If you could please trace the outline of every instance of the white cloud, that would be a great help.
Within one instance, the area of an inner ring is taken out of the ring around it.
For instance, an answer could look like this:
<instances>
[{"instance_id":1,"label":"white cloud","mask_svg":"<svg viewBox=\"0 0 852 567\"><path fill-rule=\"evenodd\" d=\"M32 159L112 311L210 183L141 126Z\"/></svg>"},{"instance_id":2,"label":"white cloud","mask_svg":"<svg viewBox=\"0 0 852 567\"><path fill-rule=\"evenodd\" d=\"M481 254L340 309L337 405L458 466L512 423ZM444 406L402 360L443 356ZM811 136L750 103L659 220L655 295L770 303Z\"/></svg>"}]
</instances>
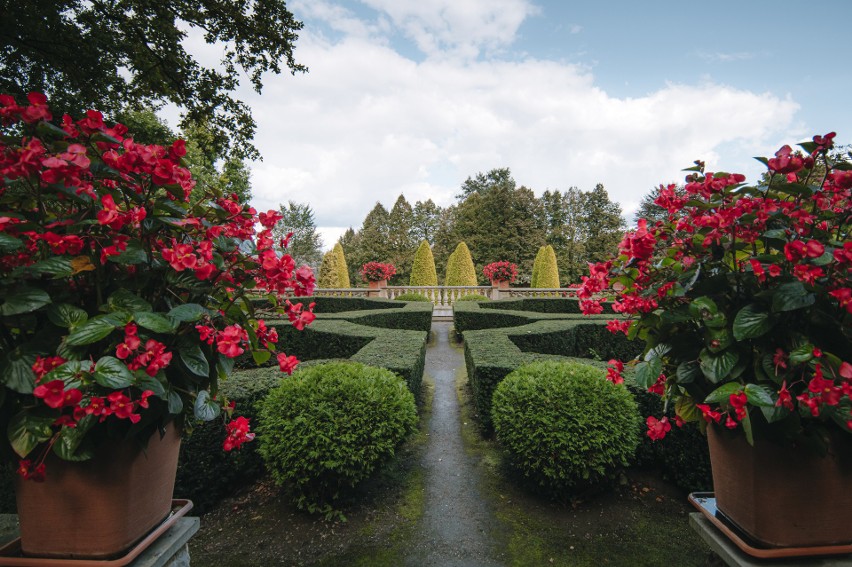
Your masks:
<instances>
[{"instance_id":1,"label":"white cloud","mask_svg":"<svg viewBox=\"0 0 852 567\"><path fill-rule=\"evenodd\" d=\"M538 8L526 0L362 0L365 4L387 15L396 27L401 29L427 55L444 55L448 52L465 57L475 57L483 50L492 50L509 45L515 38L518 28L527 17L538 12Z\"/></svg>"},{"instance_id":2,"label":"white cloud","mask_svg":"<svg viewBox=\"0 0 852 567\"><path fill-rule=\"evenodd\" d=\"M522 62L431 60L416 63L394 52L389 46L354 36L334 44L306 33L299 47L300 59L312 67L308 75L269 77L262 97L249 98L259 126L256 143L265 160L252 166L255 205L262 210L290 200L312 204L320 226L357 226L378 200L389 208L401 192L411 202L432 198L440 205L449 205L465 177L497 167L510 167L517 182L538 191L576 186L587 191L600 181L627 211L655 184L681 179L680 169L701 157L713 168L726 145L736 144L746 157L769 152L791 122L798 105L770 94L757 94L713 83L694 85L668 84L642 98L615 98L595 86L593 74L581 66L531 59ZM720 164L731 171L748 167L747 160Z\"/></svg>"},{"instance_id":3,"label":"white cloud","mask_svg":"<svg viewBox=\"0 0 852 567\"><path fill-rule=\"evenodd\" d=\"M790 139L798 104L773 94L750 92L706 80L700 84L663 84L655 91L636 98L616 98L598 87L588 66L530 58L518 62L492 58L427 57L418 63L396 52L388 39L387 18L413 35L431 34L436 55L455 48L452 37L469 37L475 46L508 45L531 7L521 1L456 3L451 0L423 0L419 3L363 0L381 13L377 21L366 21L330 2L305 2L296 6L311 6L310 17L323 18L343 39L328 38L307 24L297 46L297 59L311 68L307 75L265 76L262 97L245 87L237 95L251 105L258 127L255 143L265 160L251 164L255 208L266 211L290 200L310 204L329 248L346 226L358 227L377 200L389 208L402 192L411 203L431 198L442 207L452 203L464 178L499 167L510 167L517 182L535 190L578 188L589 191L600 181L628 214L653 186L682 179L681 169L700 157L710 168L753 174L759 170L749 156L770 154Z\"/></svg>"}]
</instances>

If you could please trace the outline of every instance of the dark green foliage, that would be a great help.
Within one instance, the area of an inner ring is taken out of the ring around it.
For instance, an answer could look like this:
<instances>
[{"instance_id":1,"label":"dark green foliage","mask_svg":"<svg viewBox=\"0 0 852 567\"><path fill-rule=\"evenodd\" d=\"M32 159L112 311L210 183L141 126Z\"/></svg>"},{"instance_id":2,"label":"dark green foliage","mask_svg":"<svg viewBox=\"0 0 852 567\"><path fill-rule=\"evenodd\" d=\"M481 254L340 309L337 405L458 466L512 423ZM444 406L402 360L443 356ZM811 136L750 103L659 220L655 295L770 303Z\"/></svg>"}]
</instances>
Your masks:
<instances>
[{"instance_id":1,"label":"dark green foliage","mask_svg":"<svg viewBox=\"0 0 852 567\"><path fill-rule=\"evenodd\" d=\"M507 376L496 389L493 398L492 416L497 439L507 452L511 463L536 487L549 494L561 496L611 480L621 467L627 466L638 445L640 417L633 397L624 386L614 384L605 379L605 371L587 365L564 362L547 361L522 366Z\"/></svg>"},{"instance_id":2,"label":"dark green foliage","mask_svg":"<svg viewBox=\"0 0 852 567\"><path fill-rule=\"evenodd\" d=\"M556 313L577 314L581 313L578 300L573 298L557 298L527 298L500 300L482 307L497 310L501 309L512 310L529 311L537 313ZM611 303L603 303L604 313L613 313Z\"/></svg>"},{"instance_id":3,"label":"dark green foliage","mask_svg":"<svg viewBox=\"0 0 852 567\"><path fill-rule=\"evenodd\" d=\"M404 301L427 302L432 302L429 298L422 294L414 292L408 292L395 297L394 300L399 301Z\"/></svg>"},{"instance_id":4,"label":"dark green foliage","mask_svg":"<svg viewBox=\"0 0 852 567\"><path fill-rule=\"evenodd\" d=\"M214 507L221 499L260 476L264 469L255 443L243 444L239 450L225 452L222 448L226 433L221 421L215 420L208 422L196 422L192 432L182 443L174 493L176 498L187 498L193 501L195 512L202 514ZM258 402L265 398L268 392L289 377L276 369L269 368L235 373L222 383L221 393L235 402L234 418L241 415L250 419L253 426L257 423Z\"/></svg>"},{"instance_id":5,"label":"dark green foliage","mask_svg":"<svg viewBox=\"0 0 852 567\"><path fill-rule=\"evenodd\" d=\"M612 312L610 304L604 304L604 315L594 316L581 316L577 300L569 298L526 298L528 299L502 300L481 303L454 305L454 322L456 330L461 333L470 330L518 326L541 320L562 319L575 319L587 321L607 321L613 319L613 315L605 315Z\"/></svg>"},{"instance_id":6,"label":"dark green foliage","mask_svg":"<svg viewBox=\"0 0 852 567\"><path fill-rule=\"evenodd\" d=\"M529 352L605 360L615 359L630 360L636 357L641 351L641 344L630 341L621 333L615 334L609 332L600 320L594 321L579 319L580 320L544 321L526 327L523 333L509 332L509 339L523 352Z\"/></svg>"},{"instance_id":7,"label":"dark green foliage","mask_svg":"<svg viewBox=\"0 0 852 567\"><path fill-rule=\"evenodd\" d=\"M467 294L462 296L461 296L454 301L459 302L470 301L475 302L482 302L491 301L490 298L483 295L477 294Z\"/></svg>"},{"instance_id":8,"label":"dark green foliage","mask_svg":"<svg viewBox=\"0 0 852 567\"><path fill-rule=\"evenodd\" d=\"M693 422L679 428L674 425L674 413L671 409L664 415L661 398L631 384L629 389L636 399L643 422L651 415L657 418L668 415L673 427L662 440L653 441L642 432L641 443L636 456L636 466L660 467L663 475L685 491L689 492L700 491L712 491L713 486L709 455L706 437Z\"/></svg>"},{"instance_id":9,"label":"dark green foliage","mask_svg":"<svg viewBox=\"0 0 852 567\"><path fill-rule=\"evenodd\" d=\"M260 423L258 429L259 451L276 482L287 487L298 507L313 513L319 512L331 516L335 515L333 504L343 493L371 475L382 462L394 456L395 448L416 428L417 416L414 398L400 378L386 370L353 363L331 363L316 365L297 372L272 392L262 405Z\"/></svg>"}]
</instances>

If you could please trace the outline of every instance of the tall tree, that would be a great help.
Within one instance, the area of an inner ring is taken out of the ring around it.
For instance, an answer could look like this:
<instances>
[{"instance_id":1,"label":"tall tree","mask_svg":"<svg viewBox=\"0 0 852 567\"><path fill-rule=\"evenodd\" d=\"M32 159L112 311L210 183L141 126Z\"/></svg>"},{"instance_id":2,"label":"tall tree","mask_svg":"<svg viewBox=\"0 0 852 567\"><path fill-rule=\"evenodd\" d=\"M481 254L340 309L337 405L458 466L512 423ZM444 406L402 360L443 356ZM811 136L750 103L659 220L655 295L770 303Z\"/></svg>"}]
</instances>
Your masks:
<instances>
[{"instance_id":1,"label":"tall tree","mask_svg":"<svg viewBox=\"0 0 852 567\"><path fill-rule=\"evenodd\" d=\"M414 216L412 207L401 193L388 215L388 226L389 230L387 243L389 248L389 256L385 259L396 266L396 274L392 279L392 283L397 284L409 282L414 254L417 248L418 242L412 237Z\"/></svg>"},{"instance_id":2,"label":"tall tree","mask_svg":"<svg viewBox=\"0 0 852 567\"><path fill-rule=\"evenodd\" d=\"M585 258L587 262L601 262L617 251L617 247L623 236L625 223L621 215L620 204L611 201L603 185L598 183L592 191L583 194L581 201L582 210L584 217L583 230L584 234Z\"/></svg>"},{"instance_id":3,"label":"tall tree","mask_svg":"<svg viewBox=\"0 0 852 567\"><path fill-rule=\"evenodd\" d=\"M289 233L293 233L287 251L293 258L297 266L307 264L316 270L323 258L322 250L323 246L322 237L318 234L313 209L308 204L300 204L290 200L287 205L280 205L279 210L283 218L273 230L273 234L277 242Z\"/></svg>"},{"instance_id":4,"label":"tall tree","mask_svg":"<svg viewBox=\"0 0 852 567\"><path fill-rule=\"evenodd\" d=\"M389 244L390 233L389 214L387 210L381 203L377 202L373 209L367 214L361 227L358 231L354 240L351 253L347 253L347 259L350 269L350 273L358 274L362 265L370 261L389 262L391 254L391 248ZM352 278L352 282L362 282L362 276L358 275Z\"/></svg>"},{"instance_id":5,"label":"tall tree","mask_svg":"<svg viewBox=\"0 0 852 567\"><path fill-rule=\"evenodd\" d=\"M639 206L634 214L634 224L638 219L643 218L649 221L649 225L657 221L664 221L668 219L668 212L662 207L653 202L659 197L661 187L656 187L644 195L641 200ZM685 190L683 185L675 185L675 194L680 197L685 196Z\"/></svg>"},{"instance_id":6,"label":"tall tree","mask_svg":"<svg viewBox=\"0 0 852 567\"><path fill-rule=\"evenodd\" d=\"M262 75L269 71L279 74L283 67L294 73L308 70L294 60L293 49L303 24L295 19L283 0L127 0L31 0L13 3L7 0L0 7L0 91L22 99L30 91L45 92L54 111L78 116L93 107L113 118L122 108L158 107L169 101L183 110L183 123L206 122L213 136L213 151L222 158L234 151L237 157L259 157L251 142L256 125L247 104L231 96L246 76L256 92L262 91ZM220 66L202 67L183 47L189 29L202 33L206 43L224 45Z\"/></svg>"},{"instance_id":7,"label":"tall tree","mask_svg":"<svg viewBox=\"0 0 852 567\"><path fill-rule=\"evenodd\" d=\"M495 168L486 173L478 173L474 178L468 177L463 183L461 187L461 193L456 197L459 199L464 199L475 192L479 193L483 195L495 187L502 187L510 190L514 190L516 186L515 180L513 179L509 168Z\"/></svg>"},{"instance_id":8,"label":"tall tree","mask_svg":"<svg viewBox=\"0 0 852 567\"><path fill-rule=\"evenodd\" d=\"M417 201L413 208L412 231L412 239L416 242L424 240L432 242L440 224L442 209L435 204L431 198L426 201Z\"/></svg>"}]
</instances>

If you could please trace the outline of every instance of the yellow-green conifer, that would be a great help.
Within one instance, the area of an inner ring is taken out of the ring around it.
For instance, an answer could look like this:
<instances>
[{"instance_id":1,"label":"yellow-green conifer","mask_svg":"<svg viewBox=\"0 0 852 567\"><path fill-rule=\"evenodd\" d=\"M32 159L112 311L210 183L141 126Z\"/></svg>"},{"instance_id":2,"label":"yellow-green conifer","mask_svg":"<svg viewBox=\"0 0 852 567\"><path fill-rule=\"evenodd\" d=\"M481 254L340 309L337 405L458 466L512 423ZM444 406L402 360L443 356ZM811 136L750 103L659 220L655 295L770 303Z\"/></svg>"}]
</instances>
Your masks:
<instances>
[{"instance_id":1,"label":"yellow-green conifer","mask_svg":"<svg viewBox=\"0 0 852 567\"><path fill-rule=\"evenodd\" d=\"M530 287L545 288L556 288L560 287L558 268L555 252L551 245L547 245L543 250L538 273L537 272L536 284Z\"/></svg>"},{"instance_id":2,"label":"yellow-green conifer","mask_svg":"<svg viewBox=\"0 0 852 567\"><path fill-rule=\"evenodd\" d=\"M433 255L428 242L423 240L416 251L413 262L409 285L416 286L437 286L437 274Z\"/></svg>"},{"instance_id":3,"label":"yellow-green conifer","mask_svg":"<svg viewBox=\"0 0 852 567\"><path fill-rule=\"evenodd\" d=\"M450 286L477 286L477 280L476 273L471 254L465 242L460 242L454 251L451 255L447 265L447 272L445 280L445 285Z\"/></svg>"},{"instance_id":4,"label":"yellow-green conifer","mask_svg":"<svg viewBox=\"0 0 852 567\"><path fill-rule=\"evenodd\" d=\"M343 249L339 242L334 245L333 251L337 258L338 282L337 288L350 288L351 286L348 267L345 257Z\"/></svg>"}]
</instances>

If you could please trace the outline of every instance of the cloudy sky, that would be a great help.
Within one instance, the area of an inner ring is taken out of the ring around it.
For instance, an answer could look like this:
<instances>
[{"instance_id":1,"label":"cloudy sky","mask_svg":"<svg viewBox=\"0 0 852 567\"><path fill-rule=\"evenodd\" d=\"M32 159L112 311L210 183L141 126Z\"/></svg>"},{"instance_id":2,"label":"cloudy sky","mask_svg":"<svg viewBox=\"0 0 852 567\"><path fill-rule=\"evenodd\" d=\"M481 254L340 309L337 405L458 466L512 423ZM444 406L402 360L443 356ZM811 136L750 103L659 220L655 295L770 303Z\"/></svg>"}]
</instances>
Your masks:
<instances>
[{"instance_id":1,"label":"cloudy sky","mask_svg":"<svg viewBox=\"0 0 852 567\"><path fill-rule=\"evenodd\" d=\"M498 167L510 167L516 181L540 194L545 190L591 189L600 181L629 218L642 196L658 183L682 180L681 169L702 158L710 169L743 172L753 179L763 167L750 157L773 154L780 146L836 129L840 143L852 141L852 117L848 105L852 74L849 70L848 24L852 11L849 0L803 2L749 0L702 2L675 0L608 0L604 2L564 0L297 0L287 6L305 24L295 51L297 60L311 69L306 75L266 75L262 95L241 89L239 96L251 105L258 126L256 144L264 159L251 164L255 208L266 210L291 200L311 205L328 249L348 226L356 228L377 201L389 208L401 192L412 203L430 198L442 206L450 205L466 177ZM203 57L215 54L215 49L195 46Z\"/></svg>"}]
</instances>

